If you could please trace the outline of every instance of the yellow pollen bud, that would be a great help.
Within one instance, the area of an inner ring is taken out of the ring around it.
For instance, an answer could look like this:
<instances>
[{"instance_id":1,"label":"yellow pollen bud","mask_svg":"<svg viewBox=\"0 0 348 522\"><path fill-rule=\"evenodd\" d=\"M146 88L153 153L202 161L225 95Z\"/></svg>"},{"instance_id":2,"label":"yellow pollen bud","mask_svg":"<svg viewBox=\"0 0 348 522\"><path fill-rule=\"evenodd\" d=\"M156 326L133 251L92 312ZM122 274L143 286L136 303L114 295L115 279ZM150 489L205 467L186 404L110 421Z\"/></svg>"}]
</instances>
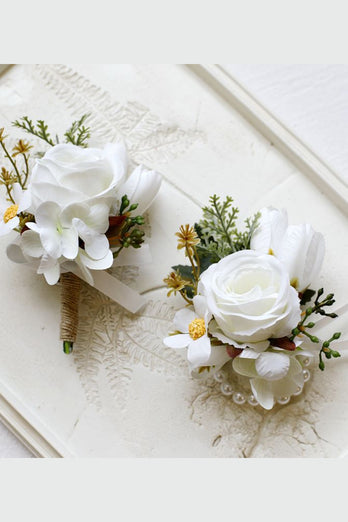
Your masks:
<instances>
[{"instance_id":1,"label":"yellow pollen bud","mask_svg":"<svg viewBox=\"0 0 348 522\"><path fill-rule=\"evenodd\" d=\"M8 207L4 213L3 217L3 221L6 223L16 216L18 211L18 205L14 204L9 207Z\"/></svg>"},{"instance_id":2,"label":"yellow pollen bud","mask_svg":"<svg viewBox=\"0 0 348 522\"><path fill-rule=\"evenodd\" d=\"M190 337L195 340L203 336L206 332L205 322L203 318L196 318L190 323L188 328Z\"/></svg>"}]
</instances>

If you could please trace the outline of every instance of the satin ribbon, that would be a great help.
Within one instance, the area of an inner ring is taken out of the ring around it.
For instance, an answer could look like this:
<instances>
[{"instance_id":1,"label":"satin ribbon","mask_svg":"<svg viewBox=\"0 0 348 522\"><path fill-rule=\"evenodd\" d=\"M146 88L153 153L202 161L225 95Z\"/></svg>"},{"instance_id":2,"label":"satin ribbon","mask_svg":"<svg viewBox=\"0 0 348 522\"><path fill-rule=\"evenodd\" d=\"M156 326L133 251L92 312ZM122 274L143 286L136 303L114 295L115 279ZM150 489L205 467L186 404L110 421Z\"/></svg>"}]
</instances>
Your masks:
<instances>
[{"instance_id":1,"label":"satin ribbon","mask_svg":"<svg viewBox=\"0 0 348 522\"><path fill-rule=\"evenodd\" d=\"M135 313L139 311L146 303L146 299L136 291L123 283L118 279L104 270L103 271L91 270L94 281L94 287L130 312ZM152 261L149 246L150 245L144 244L141 249L129 251L124 249L116 259L113 266L142 266Z\"/></svg>"},{"instance_id":2,"label":"satin ribbon","mask_svg":"<svg viewBox=\"0 0 348 522\"><path fill-rule=\"evenodd\" d=\"M138 292L126 285L105 270L90 270L94 281L92 286L132 313L138 312L144 305L146 301ZM145 244L139 249L123 249L115 260L113 265L114 267L131 266L141 266L152 262L149 245ZM17 239L7 247L7 252L8 256L13 262L26 264L28 268L30 268L36 272L38 267L38 261L34 258L31 263L24 256L19 244L19 238L15 238ZM66 262L61 267L62 271L67 271L72 272L77 276L84 280L76 264L72 262Z\"/></svg>"}]
</instances>

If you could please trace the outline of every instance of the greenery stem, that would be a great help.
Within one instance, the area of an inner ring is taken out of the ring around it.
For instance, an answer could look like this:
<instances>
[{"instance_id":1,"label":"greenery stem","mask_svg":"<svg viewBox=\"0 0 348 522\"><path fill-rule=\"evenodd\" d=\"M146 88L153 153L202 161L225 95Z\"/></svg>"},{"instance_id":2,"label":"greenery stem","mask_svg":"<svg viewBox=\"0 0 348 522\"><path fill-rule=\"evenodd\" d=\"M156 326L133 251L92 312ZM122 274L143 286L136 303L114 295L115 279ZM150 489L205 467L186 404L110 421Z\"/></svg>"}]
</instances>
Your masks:
<instances>
[{"instance_id":1,"label":"greenery stem","mask_svg":"<svg viewBox=\"0 0 348 522\"><path fill-rule=\"evenodd\" d=\"M194 279L195 279L195 295L197 292L197 288L199 277L199 273L197 272L197 268L192 257L192 255L190 249L191 248L186 247L186 252L192 267Z\"/></svg>"},{"instance_id":2,"label":"greenery stem","mask_svg":"<svg viewBox=\"0 0 348 522\"><path fill-rule=\"evenodd\" d=\"M181 291L180 293L184 300L190 305L192 305L193 301L188 299L187 296L186 296L184 291Z\"/></svg>"},{"instance_id":3,"label":"greenery stem","mask_svg":"<svg viewBox=\"0 0 348 522\"><path fill-rule=\"evenodd\" d=\"M8 152L5 145L3 141L0 141L0 143L3 149L5 155L8 159L12 165L15 170L16 173L19 181L22 187L21 181L21 177L17 167L16 163Z\"/></svg>"},{"instance_id":4,"label":"greenery stem","mask_svg":"<svg viewBox=\"0 0 348 522\"><path fill-rule=\"evenodd\" d=\"M12 203L12 204L16 204L13 198L10 190L8 185L6 185L6 190L9 198Z\"/></svg>"},{"instance_id":5,"label":"greenery stem","mask_svg":"<svg viewBox=\"0 0 348 522\"><path fill-rule=\"evenodd\" d=\"M232 253L235 252L235 248L234 247L233 242L228 231L228 227L225 226L225 223L223 218L219 210L218 205L217 206L215 202L214 204L214 207L216 211L217 216L225 233L225 235L230 247L231 247ZM230 224L233 221L233 217L235 216L232 215L230 220Z\"/></svg>"},{"instance_id":6,"label":"greenery stem","mask_svg":"<svg viewBox=\"0 0 348 522\"><path fill-rule=\"evenodd\" d=\"M28 178L29 174L29 168L28 159L25 154L22 154L24 158L25 164L25 175L24 180L22 186L22 188L25 188Z\"/></svg>"}]
</instances>

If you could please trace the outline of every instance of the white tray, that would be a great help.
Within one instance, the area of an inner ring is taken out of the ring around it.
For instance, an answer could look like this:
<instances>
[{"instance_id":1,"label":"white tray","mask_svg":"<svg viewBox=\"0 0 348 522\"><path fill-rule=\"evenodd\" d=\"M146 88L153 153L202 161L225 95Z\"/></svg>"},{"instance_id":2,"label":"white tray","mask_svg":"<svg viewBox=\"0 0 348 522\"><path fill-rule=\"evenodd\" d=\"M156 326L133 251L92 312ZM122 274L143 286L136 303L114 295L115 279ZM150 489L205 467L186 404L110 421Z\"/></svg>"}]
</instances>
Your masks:
<instances>
[{"instance_id":1,"label":"white tray","mask_svg":"<svg viewBox=\"0 0 348 522\"><path fill-rule=\"evenodd\" d=\"M140 66L110 65L50 66L15 65L5 70L0 78L0 125L9 129L11 121L25 115L45 119L51 128L63 131L75 117L91 111L97 139L114 140L123 136L134 160L155 168L163 174L164 182L159 195L150 212L152 235L150 240L154 263L140 271L136 279L133 269L124 269L122 277L150 299L143 313L134 317L89 287L84 287L81 305L81 326L77 345L71 357L63 354L59 340L59 287L49 287L37 276L10 263L5 256L6 238L0 240L0 283L2 291L0 361L0 414L2 419L38 457L335 457L344 455L348 446L347 360L330 361L323 373L314 364L311 379L302 395L283 407L277 407L269 412L247 406L238 406L215 389L190 379L184 360L161 344L179 300L167 299L163 281L173 263L182 260L173 235L180 224L195 221L200 215L200 208L212 193L232 195L241 210L241 220L265 204L286 207L292 223L310 222L326 236L327 252L322 275L317 284L335 292L338 306L346 304L348 243L348 189L327 166L266 111L219 66ZM347 315L342 314L334 328L348 330Z\"/></svg>"}]
</instances>

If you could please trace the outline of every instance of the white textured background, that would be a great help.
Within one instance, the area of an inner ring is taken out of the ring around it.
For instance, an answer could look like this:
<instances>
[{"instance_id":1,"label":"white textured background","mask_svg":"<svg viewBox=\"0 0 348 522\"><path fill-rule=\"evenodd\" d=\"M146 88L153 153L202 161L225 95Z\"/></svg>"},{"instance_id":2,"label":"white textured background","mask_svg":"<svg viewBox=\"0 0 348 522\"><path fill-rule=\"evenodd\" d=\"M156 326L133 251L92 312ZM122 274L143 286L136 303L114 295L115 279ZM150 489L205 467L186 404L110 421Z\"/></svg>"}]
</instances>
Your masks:
<instances>
[{"instance_id":1,"label":"white textured background","mask_svg":"<svg viewBox=\"0 0 348 522\"><path fill-rule=\"evenodd\" d=\"M225 68L243 85L267 108L287 126L322 159L348 184L348 65L248 65L224 64Z\"/></svg>"},{"instance_id":2,"label":"white textured background","mask_svg":"<svg viewBox=\"0 0 348 522\"><path fill-rule=\"evenodd\" d=\"M348 65L256 65L224 64L225 68L242 84L267 108L284 123L315 152L348 184ZM0 457L30 457L31 453L0 423Z\"/></svg>"}]
</instances>

